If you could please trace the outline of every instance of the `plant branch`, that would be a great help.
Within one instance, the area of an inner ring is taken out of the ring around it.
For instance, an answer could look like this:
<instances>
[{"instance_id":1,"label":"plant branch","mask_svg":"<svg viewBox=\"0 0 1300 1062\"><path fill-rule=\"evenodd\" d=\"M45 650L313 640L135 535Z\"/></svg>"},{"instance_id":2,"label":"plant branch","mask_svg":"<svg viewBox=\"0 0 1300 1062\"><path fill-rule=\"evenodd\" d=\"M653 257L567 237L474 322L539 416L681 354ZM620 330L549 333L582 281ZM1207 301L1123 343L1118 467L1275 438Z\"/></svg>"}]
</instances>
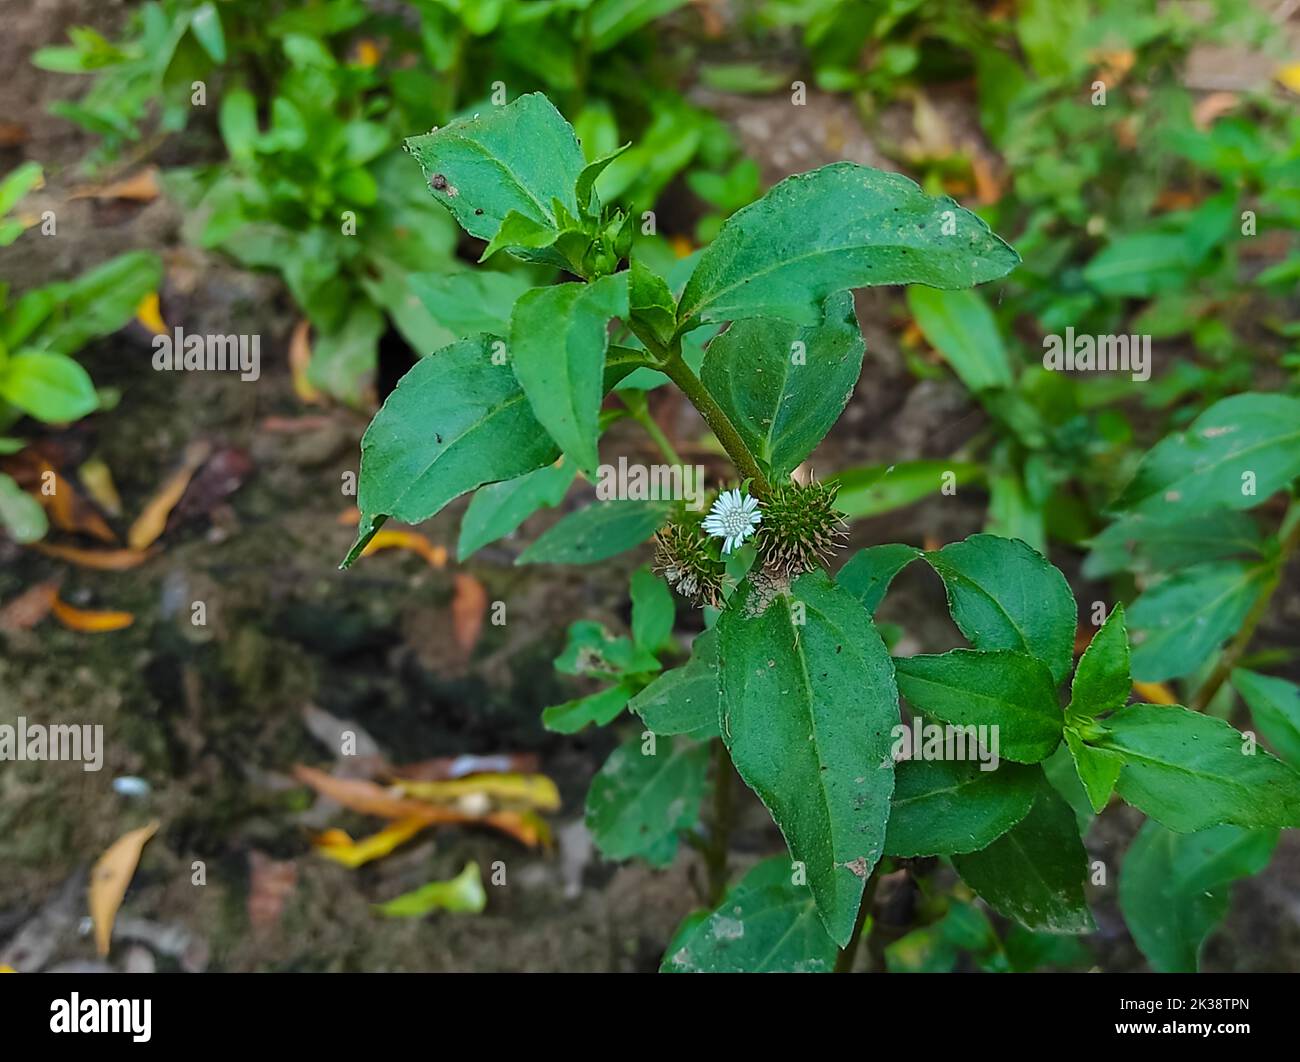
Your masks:
<instances>
[{"instance_id":1,"label":"plant branch","mask_svg":"<svg viewBox=\"0 0 1300 1062\"><path fill-rule=\"evenodd\" d=\"M753 493L761 499L770 494L771 486L763 471L725 412L682 358L680 348L664 351L667 360L662 360L660 368L682 391L695 407L719 441L742 477L751 480Z\"/></svg>"},{"instance_id":2,"label":"plant branch","mask_svg":"<svg viewBox=\"0 0 1300 1062\"><path fill-rule=\"evenodd\" d=\"M864 926L871 913L879 881L879 863L869 876L864 889L852 933L845 947L840 949L834 968L834 973L848 973L852 972L857 951L863 937Z\"/></svg>"},{"instance_id":3,"label":"plant branch","mask_svg":"<svg viewBox=\"0 0 1300 1062\"><path fill-rule=\"evenodd\" d=\"M728 880L728 856L734 809L734 769L727 749L721 738L714 738L713 760L714 772L713 800L714 804L709 843L704 853L708 877L709 904L713 906L719 905L724 897Z\"/></svg>"},{"instance_id":4,"label":"plant branch","mask_svg":"<svg viewBox=\"0 0 1300 1062\"><path fill-rule=\"evenodd\" d=\"M1194 711L1203 711L1218 692L1249 647L1258 626L1267 612L1274 593L1279 585L1287 563L1300 545L1300 503L1294 503L1283 520L1281 528L1291 527L1284 534L1271 572L1237 634L1221 655L1214 669L1196 693L1189 706Z\"/></svg>"}]
</instances>

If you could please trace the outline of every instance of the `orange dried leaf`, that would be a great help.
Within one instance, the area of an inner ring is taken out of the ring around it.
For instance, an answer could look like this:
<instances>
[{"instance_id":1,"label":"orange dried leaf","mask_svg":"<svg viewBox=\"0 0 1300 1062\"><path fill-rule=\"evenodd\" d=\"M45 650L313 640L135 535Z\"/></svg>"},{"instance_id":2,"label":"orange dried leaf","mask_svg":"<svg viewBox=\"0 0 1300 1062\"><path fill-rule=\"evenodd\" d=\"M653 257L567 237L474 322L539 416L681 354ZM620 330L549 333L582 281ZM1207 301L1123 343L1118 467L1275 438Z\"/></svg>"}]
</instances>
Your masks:
<instances>
[{"instance_id":1,"label":"orange dried leaf","mask_svg":"<svg viewBox=\"0 0 1300 1062\"><path fill-rule=\"evenodd\" d=\"M305 318L296 323L290 338L288 356L294 390L300 400L309 404L321 404L324 400L320 392L310 381L308 372L312 353L310 339L310 322Z\"/></svg>"},{"instance_id":2,"label":"orange dried leaf","mask_svg":"<svg viewBox=\"0 0 1300 1062\"><path fill-rule=\"evenodd\" d=\"M448 553L445 547L435 545L424 535L414 531L404 530L380 530L374 536L362 552L362 558L385 549L401 549L417 553L425 559L432 567L441 569L447 564Z\"/></svg>"},{"instance_id":3,"label":"orange dried leaf","mask_svg":"<svg viewBox=\"0 0 1300 1062\"><path fill-rule=\"evenodd\" d=\"M410 818L396 821L381 831L355 841L344 831L337 829L328 830L314 838L313 843L319 853L346 866L354 868L387 855L431 824L420 819Z\"/></svg>"},{"instance_id":4,"label":"orange dried leaf","mask_svg":"<svg viewBox=\"0 0 1300 1062\"><path fill-rule=\"evenodd\" d=\"M97 951L101 957L108 955L114 921L139 861L144 846L159 828L160 823L156 820L143 827L127 832L111 845L98 860L91 872L88 896L89 908L94 928Z\"/></svg>"},{"instance_id":5,"label":"orange dried leaf","mask_svg":"<svg viewBox=\"0 0 1300 1062\"><path fill-rule=\"evenodd\" d=\"M127 537L128 545L135 550L143 550L154 542L165 528L168 516L179 501L194 474L211 454L212 445L202 440L190 444L187 448L180 467L169 476L151 498L129 529Z\"/></svg>"},{"instance_id":6,"label":"orange dried leaf","mask_svg":"<svg viewBox=\"0 0 1300 1062\"><path fill-rule=\"evenodd\" d=\"M62 476L46 462L40 460L40 473L43 487L35 496L45 509L52 524L60 530L83 533L106 543L117 543L117 537L101 516L86 500L67 478Z\"/></svg>"},{"instance_id":7,"label":"orange dried leaf","mask_svg":"<svg viewBox=\"0 0 1300 1062\"><path fill-rule=\"evenodd\" d=\"M549 850L553 844L553 836L549 824L534 811L528 810L522 811L506 810L491 813L484 818L484 822L509 835L529 847L542 847Z\"/></svg>"},{"instance_id":8,"label":"orange dried leaf","mask_svg":"<svg viewBox=\"0 0 1300 1062\"><path fill-rule=\"evenodd\" d=\"M76 189L69 195L70 199L92 198L97 199L122 199L140 202L150 202L158 198L160 192L157 167L149 166L135 174L122 180L101 185L89 185Z\"/></svg>"},{"instance_id":9,"label":"orange dried leaf","mask_svg":"<svg viewBox=\"0 0 1300 1062\"><path fill-rule=\"evenodd\" d=\"M103 550L95 550L72 547L37 541L28 546L44 554L79 566L96 570L115 571L123 571L137 567L152 556L155 551L143 551L131 549Z\"/></svg>"},{"instance_id":10,"label":"orange dried leaf","mask_svg":"<svg viewBox=\"0 0 1300 1062\"><path fill-rule=\"evenodd\" d=\"M66 627L73 630L90 633L102 633L120 630L133 625L135 617L131 612L118 611L83 610L67 604L55 596L51 603L51 610L56 618Z\"/></svg>"},{"instance_id":11,"label":"orange dried leaf","mask_svg":"<svg viewBox=\"0 0 1300 1062\"><path fill-rule=\"evenodd\" d=\"M1196 103L1193 109L1193 118L1195 126L1202 131L1208 130L1213 124L1217 118L1235 108L1239 99L1236 93L1224 91L1210 93Z\"/></svg>"},{"instance_id":12,"label":"orange dried leaf","mask_svg":"<svg viewBox=\"0 0 1300 1062\"><path fill-rule=\"evenodd\" d=\"M472 651L479 639L488 603L487 594L482 584L474 576L458 572L454 577L454 594L451 606L454 636L460 648L467 654Z\"/></svg>"},{"instance_id":13,"label":"orange dried leaf","mask_svg":"<svg viewBox=\"0 0 1300 1062\"><path fill-rule=\"evenodd\" d=\"M360 509L356 506L352 506L339 514L336 521L339 525L344 526L354 527L358 525L360 521Z\"/></svg>"},{"instance_id":14,"label":"orange dried leaf","mask_svg":"<svg viewBox=\"0 0 1300 1062\"><path fill-rule=\"evenodd\" d=\"M461 821L464 816L446 809L440 809L419 801L398 796L376 783L362 779L340 779L320 770L302 765L295 765L293 772L296 778L322 795L352 810L382 818L401 820L414 818L429 823L441 821Z\"/></svg>"}]
</instances>

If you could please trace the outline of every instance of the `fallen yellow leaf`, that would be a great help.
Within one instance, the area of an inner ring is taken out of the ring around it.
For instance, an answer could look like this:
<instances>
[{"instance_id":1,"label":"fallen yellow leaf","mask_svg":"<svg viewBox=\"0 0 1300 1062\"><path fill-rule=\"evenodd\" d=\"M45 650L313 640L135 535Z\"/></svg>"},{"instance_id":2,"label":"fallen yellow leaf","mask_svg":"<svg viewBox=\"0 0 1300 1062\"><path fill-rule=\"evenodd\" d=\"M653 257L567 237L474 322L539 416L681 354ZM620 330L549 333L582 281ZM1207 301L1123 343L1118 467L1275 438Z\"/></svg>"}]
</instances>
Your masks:
<instances>
[{"instance_id":1,"label":"fallen yellow leaf","mask_svg":"<svg viewBox=\"0 0 1300 1062\"><path fill-rule=\"evenodd\" d=\"M196 471L211 456L212 446L204 441L191 442L187 447L180 467L168 477L145 506L128 531L127 540L130 547L135 550L142 550L149 546L162 534L171 511L179 501Z\"/></svg>"},{"instance_id":2,"label":"fallen yellow leaf","mask_svg":"<svg viewBox=\"0 0 1300 1062\"><path fill-rule=\"evenodd\" d=\"M1164 705L1174 705L1179 703L1177 698L1169 688L1164 683L1152 683L1133 681L1134 690L1144 703Z\"/></svg>"},{"instance_id":3,"label":"fallen yellow leaf","mask_svg":"<svg viewBox=\"0 0 1300 1062\"><path fill-rule=\"evenodd\" d=\"M91 458L82 464L78 470L78 477L94 501L106 512L115 517L121 515L121 500L116 488L111 471L106 463L101 458Z\"/></svg>"},{"instance_id":4,"label":"fallen yellow leaf","mask_svg":"<svg viewBox=\"0 0 1300 1062\"><path fill-rule=\"evenodd\" d=\"M135 617L132 613L123 611L111 611L85 610L73 607L55 597L51 604L51 612L66 627L73 630L90 633L102 633L120 630L132 625Z\"/></svg>"},{"instance_id":5,"label":"fallen yellow leaf","mask_svg":"<svg viewBox=\"0 0 1300 1062\"><path fill-rule=\"evenodd\" d=\"M18 973L15 969L9 966L5 965L0 965L0 973Z\"/></svg>"},{"instance_id":6,"label":"fallen yellow leaf","mask_svg":"<svg viewBox=\"0 0 1300 1062\"><path fill-rule=\"evenodd\" d=\"M161 315L159 297L155 291L146 295L139 304L136 310L136 319L155 336L167 334L168 329Z\"/></svg>"},{"instance_id":7,"label":"fallen yellow leaf","mask_svg":"<svg viewBox=\"0 0 1300 1062\"><path fill-rule=\"evenodd\" d=\"M359 41L356 48L356 65L367 68L372 68L377 65L381 55L380 50L374 40L366 38Z\"/></svg>"},{"instance_id":8,"label":"fallen yellow leaf","mask_svg":"<svg viewBox=\"0 0 1300 1062\"><path fill-rule=\"evenodd\" d=\"M156 820L143 827L127 832L110 846L96 863L91 872L88 899L90 912L94 927L97 951L102 958L109 953L113 925L117 913L136 868L144 846L159 828L160 823Z\"/></svg>"},{"instance_id":9,"label":"fallen yellow leaf","mask_svg":"<svg viewBox=\"0 0 1300 1062\"><path fill-rule=\"evenodd\" d=\"M444 568L447 562L448 553L445 547L435 545L426 537L418 532L405 530L380 530L373 537L361 553L362 557L387 549L402 549L420 554L433 568Z\"/></svg>"},{"instance_id":10,"label":"fallen yellow leaf","mask_svg":"<svg viewBox=\"0 0 1300 1062\"><path fill-rule=\"evenodd\" d=\"M1280 68L1275 72L1274 77L1278 82L1291 91L1300 94L1300 62L1288 64Z\"/></svg>"},{"instance_id":11,"label":"fallen yellow leaf","mask_svg":"<svg viewBox=\"0 0 1300 1062\"><path fill-rule=\"evenodd\" d=\"M554 782L548 776L537 774L526 775L522 774L493 773L476 775L462 779L443 781L407 781L396 778L395 783L405 795L435 803L454 803L476 795L482 795L494 801L509 801L525 804L540 810L558 811L561 797Z\"/></svg>"},{"instance_id":12,"label":"fallen yellow leaf","mask_svg":"<svg viewBox=\"0 0 1300 1062\"><path fill-rule=\"evenodd\" d=\"M431 824L415 817L397 821L379 832L355 841L344 831L339 829L328 830L314 838L313 843L320 854L346 866L354 868L386 855Z\"/></svg>"}]
</instances>

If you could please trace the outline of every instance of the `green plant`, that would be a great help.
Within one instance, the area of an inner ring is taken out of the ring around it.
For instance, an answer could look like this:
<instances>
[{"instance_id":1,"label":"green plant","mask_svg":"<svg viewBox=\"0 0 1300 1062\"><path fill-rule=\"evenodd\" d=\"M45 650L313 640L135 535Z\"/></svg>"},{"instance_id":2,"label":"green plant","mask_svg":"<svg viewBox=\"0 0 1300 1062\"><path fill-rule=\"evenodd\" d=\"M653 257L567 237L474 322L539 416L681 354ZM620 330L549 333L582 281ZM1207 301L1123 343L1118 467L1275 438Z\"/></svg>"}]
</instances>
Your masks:
<instances>
[{"instance_id":1,"label":"green plant","mask_svg":"<svg viewBox=\"0 0 1300 1062\"><path fill-rule=\"evenodd\" d=\"M70 423L99 409L103 403L89 375L72 356L91 339L114 332L131 320L142 300L159 286L162 266L156 255L130 251L72 280L31 289L11 301L8 284L0 284L0 432L7 433L25 416L47 423ZM17 542L42 538L48 526L39 504L21 491L11 477L0 472L0 522ZM5 218L21 198L41 181L41 167L29 162L0 180L0 247L14 242L27 226L23 220ZM24 446L23 440L1 433L0 454L15 453Z\"/></svg>"},{"instance_id":2,"label":"green plant","mask_svg":"<svg viewBox=\"0 0 1300 1062\"><path fill-rule=\"evenodd\" d=\"M568 123L538 94L407 141L433 195L469 233L526 260L552 263L578 279L523 292L503 332L462 337L408 371L362 439L359 537L343 563L351 564L387 518L420 522L468 491L492 492L473 524L472 545L501 536L542 505L557 503L574 474L598 476L603 397L637 369L663 374L697 409L734 465L740 484L716 498L708 519L670 499L603 500L564 517L520 556L519 563L595 563L657 537L660 567L704 608L707 629L693 640L688 661L670 669L676 614L669 592L644 569L632 578L631 637L614 636L598 624L576 623L557 666L610 685L545 713L545 724L564 733L617 722L628 707L641 721L593 782L586 815L597 844L612 857L667 862L682 838L705 853L708 907L688 918L667 949L663 970L848 970L871 919L875 887L883 874L940 855L987 905L1033 932L1082 933L1093 925L1083 889L1089 870L1079 828L1115 794L1176 834L1224 827L1261 832L1300 824L1300 775L1221 720L1180 707L1130 704L1130 653L1123 607L1114 607L1074 669L1077 605L1064 576L1033 548L1012 539L980 534L931 552L898 543L860 551L833 579L819 562L838 528L833 489L792 483L790 474L840 417L861 368L863 347L848 288L889 283L959 290L1007 275L1019 259L977 216L897 175L841 163L789 178L724 223L713 244L669 278L642 260L629 218L605 203L599 177L609 158L587 162ZM896 574L921 560L943 580L952 619L971 647L893 659L873 617ZM729 848L734 768L770 811L790 850L730 883ZM1061 953L991 940L957 898L932 905L934 962L967 947L994 969ZM1200 460L1196 449L1181 462L1156 449L1131 492ZM1252 451L1228 448L1199 496L1215 496ZM675 466L681 463L638 399L621 396ZM1298 473L1290 456L1259 478L1261 490L1285 486ZM692 363L690 333L730 323ZM915 939L893 958L904 969L921 947ZM916 718L901 723L900 693ZM1065 708L1059 689L1074 672Z\"/></svg>"},{"instance_id":3,"label":"green plant","mask_svg":"<svg viewBox=\"0 0 1300 1062\"><path fill-rule=\"evenodd\" d=\"M167 172L164 186L187 209L186 237L203 247L222 250L247 267L278 272L316 332L308 373L311 384L353 405L368 405L379 342L391 323L419 356L451 340L469 303L487 327L500 328L515 297L557 263L553 259L532 270L504 268L499 276L467 274L457 256L455 229L421 191L400 178L402 160L394 150L398 130L438 125L494 105L506 88L544 87L573 114L588 162L614 154L630 129L640 133L638 146L608 159L601 189L643 211L651 210L665 187L688 166L712 212L699 225L702 236L758 194L757 170L736 160L737 149L725 125L667 86L684 61L656 59L645 26L684 5L684 0L495 0L489 3L425 0L401 14L374 11L360 0L332 0L304 5L241 0L168 0L144 5L117 44L88 29L73 29L71 46L39 50L34 61L46 69L94 75L91 87L77 104L60 103L55 111L102 137L92 167L111 159L136 139L155 108L159 134L174 132L207 108L216 110L225 156L209 164ZM644 61L652 64L654 77L630 73Z\"/></svg>"}]
</instances>

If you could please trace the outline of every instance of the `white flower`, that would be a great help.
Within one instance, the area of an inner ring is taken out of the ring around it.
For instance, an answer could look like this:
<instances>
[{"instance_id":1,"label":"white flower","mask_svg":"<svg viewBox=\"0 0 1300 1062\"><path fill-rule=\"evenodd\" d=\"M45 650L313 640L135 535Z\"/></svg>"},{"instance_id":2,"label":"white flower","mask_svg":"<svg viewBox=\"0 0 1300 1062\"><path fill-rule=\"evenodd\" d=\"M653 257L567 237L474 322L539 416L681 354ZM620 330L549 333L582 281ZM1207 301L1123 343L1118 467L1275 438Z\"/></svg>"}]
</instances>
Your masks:
<instances>
[{"instance_id":1,"label":"white flower","mask_svg":"<svg viewBox=\"0 0 1300 1062\"><path fill-rule=\"evenodd\" d=\"M763 519L756 498L742 495L737 488L720 494L702 524L704 530L711 535L725 539L721 550L724 554L729 553L754 533L754 527Z\"/></svg>"}]
</instances>

